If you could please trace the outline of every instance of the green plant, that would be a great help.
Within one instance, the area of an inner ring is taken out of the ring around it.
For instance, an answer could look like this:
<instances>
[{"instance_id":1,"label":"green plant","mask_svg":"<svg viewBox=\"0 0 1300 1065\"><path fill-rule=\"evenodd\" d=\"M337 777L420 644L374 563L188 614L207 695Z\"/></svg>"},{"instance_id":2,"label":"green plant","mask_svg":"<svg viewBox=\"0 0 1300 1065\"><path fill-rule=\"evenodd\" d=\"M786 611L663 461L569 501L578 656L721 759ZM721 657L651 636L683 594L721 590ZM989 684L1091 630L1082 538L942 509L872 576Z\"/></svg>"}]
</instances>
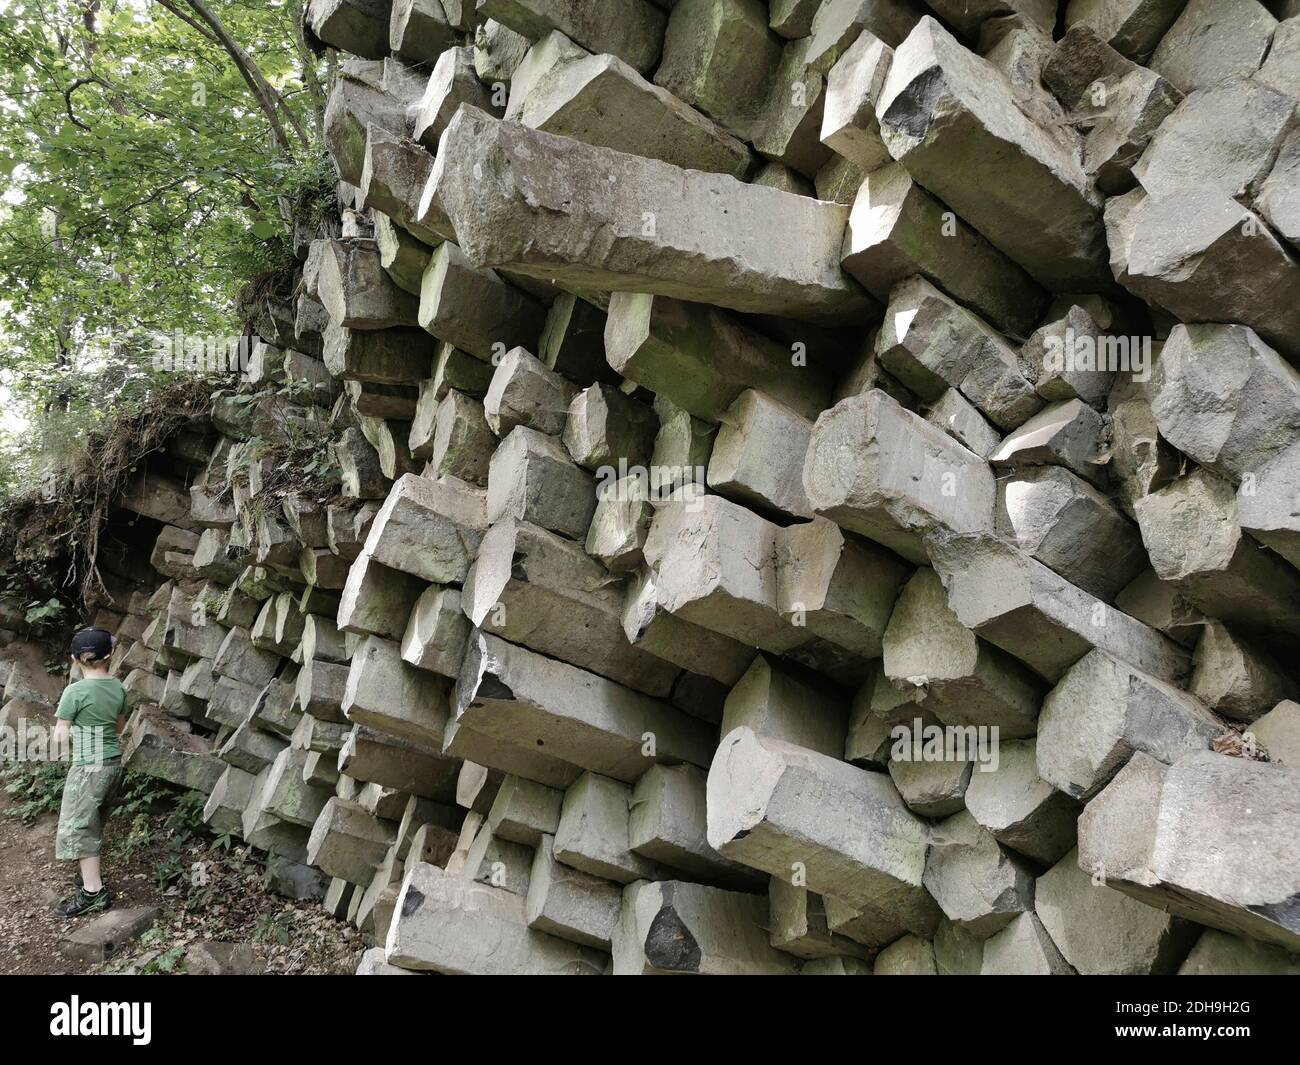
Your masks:
<instances>
[{"instance_id":1,"label":"green plant","mask_svg":"<svg viewBox=\"0 0 1300 1065\"><path fill-rule=\"evenodd\" d=\"M206 829L203 820L203 811L206 800L201 793L194 791L186 791L176 798L174 803L166 815L165 826L176 842L177 846L182 846L198 835L205 833Z\"/></svg>"},{"instance_id":2,"label":"green plant","mask_svg":"<svg viewBox=\"0 0 1300 1065\"><path fill-rule=\"evenodd\" d=\"M30 625L38 625L45 622L57 622L63 614L66 608L57 598L51 597L45 603L33 602L28 604L25 614L25 621Z\"/></svg>"},{"instance_id":3,"label":"green plant","mask_svg":"<svg viewBox=\"0 0 1300 1065\"><path fill-rule=\"evenodd\" d=\"M170 802L176 794L176 789L162 781L146 774L131 772L128 768L116 807L119 813L133 815L147 813L164 802Z\"/></svg>"},{"instance_id":4,"label":"green plant","mask_svg":"<svg viewBox=\"0 0 1300 1065\"><path fill-rule=\"evenodd\" d=\"M175 972L185 953L185 944L178 944L157 956L135 970L142 975L167 975Z\"/></svg>"},{"instance_id":5,"label":"green plant","mask_svg":"<svg viewBox=\"0 0 1300 1065\"><path fill-rule=\"evenodd\" d=\"M290 938L290 930L291 910L282 910L275 913L265 913L258 916L252 938L253 943L272 942L282 945L288 945Z\"/></svg>"},{"instance_id":6,"label":"green plant","mask_svg":"<svg viewBox=\"0 0 1300 1065\"><path fill-rule=\"evenodd\" d=\"M141 812L134 815L129 831L117 840L114 850L115 856L123 862L127 862L146 849L154 842L153 826L148 813Z\"/></svg>"},{"instance_id":7,"label":"green plant","mask_svg":"<svg viewBox=\"0 0 1300 1065\"><path fill-rule=\"evenodd\" d=\"M43 814L58 810L62 799L62 792L67 770L67 763L62 761L42 762L23 761L5 769L0 776L4 781L6 790L17 802L10 813L25 823L30 823Z\"/></svg>"},{"instance_id":8,"label":"green plant","mask_svg":"<svg viewBox=\"0 0 1300 1065\"><path fill-rule=\"evenodd\" d=\"M155 882L160 890L165 890L184 879L189 868L178 851L169 849L154 865Z\"/></svg>"}]
</instances>

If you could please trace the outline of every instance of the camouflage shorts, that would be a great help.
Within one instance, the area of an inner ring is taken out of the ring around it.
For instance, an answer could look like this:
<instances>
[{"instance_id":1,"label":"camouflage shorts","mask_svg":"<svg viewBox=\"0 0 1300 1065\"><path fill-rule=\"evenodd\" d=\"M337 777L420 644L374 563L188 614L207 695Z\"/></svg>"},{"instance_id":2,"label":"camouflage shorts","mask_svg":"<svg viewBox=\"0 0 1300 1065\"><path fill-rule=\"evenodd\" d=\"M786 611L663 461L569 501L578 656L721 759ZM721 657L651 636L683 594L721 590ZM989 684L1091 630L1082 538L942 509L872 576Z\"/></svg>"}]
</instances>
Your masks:
<instances>
[{"instance_id":1,"label":"camouflage shorts","mask_svg":"<svg viewBox=\"0 0 1300 1065\"><path fill-rule=\"evenodd\" d=\"M124 772L120 761L112 761L99 765L73 766L69 768L64 788L55 848L57 860L72 860L100 855L102 824L110 811Z\"/></svg>"}]
</instances>

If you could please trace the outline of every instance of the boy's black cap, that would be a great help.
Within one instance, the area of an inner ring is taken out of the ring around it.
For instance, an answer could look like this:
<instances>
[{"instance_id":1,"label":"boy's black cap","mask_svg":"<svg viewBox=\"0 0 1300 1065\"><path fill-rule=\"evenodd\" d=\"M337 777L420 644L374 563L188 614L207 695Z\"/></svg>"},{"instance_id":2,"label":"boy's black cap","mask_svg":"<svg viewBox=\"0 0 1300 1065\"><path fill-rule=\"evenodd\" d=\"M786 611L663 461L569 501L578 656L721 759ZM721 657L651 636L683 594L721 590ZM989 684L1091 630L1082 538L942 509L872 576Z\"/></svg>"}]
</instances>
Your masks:
<instances>
[{"instance_id":1,"label":"boy's black cap","mask_svg":"<svg viewBox=\"0 0 1300 1065\"><path fill-rule=\"evenodd\" d=\"M105 630L100 628L91 627L80 631L72 638L70 649L70 653L78 657L91 651L96 659L110 658L115 641L112 635Z\"/></svg>"}]
</instances>

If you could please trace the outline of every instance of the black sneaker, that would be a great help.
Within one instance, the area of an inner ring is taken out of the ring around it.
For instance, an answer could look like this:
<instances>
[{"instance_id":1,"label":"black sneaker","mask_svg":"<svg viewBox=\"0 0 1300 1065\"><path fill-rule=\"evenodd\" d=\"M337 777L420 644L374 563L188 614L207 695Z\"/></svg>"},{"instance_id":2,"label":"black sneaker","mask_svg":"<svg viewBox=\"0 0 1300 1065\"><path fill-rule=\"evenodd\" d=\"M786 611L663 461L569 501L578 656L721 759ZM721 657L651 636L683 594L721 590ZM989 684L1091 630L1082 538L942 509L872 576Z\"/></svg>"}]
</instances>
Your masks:
<instances>
[{"instance_id":1,"label":"black sneaker","mask_svg":"<svg viewBox=\"0 0 1300 1065\"><path fill-rule=\"evenodd\" d=\"M106 910L111 906L111 895L106 887L101 887L99 892L92 894L87 892L83 887L79 887L75 893L56 907L54 912L58 915L67 918L78 917Z\"/></svg>"}]
</instances>

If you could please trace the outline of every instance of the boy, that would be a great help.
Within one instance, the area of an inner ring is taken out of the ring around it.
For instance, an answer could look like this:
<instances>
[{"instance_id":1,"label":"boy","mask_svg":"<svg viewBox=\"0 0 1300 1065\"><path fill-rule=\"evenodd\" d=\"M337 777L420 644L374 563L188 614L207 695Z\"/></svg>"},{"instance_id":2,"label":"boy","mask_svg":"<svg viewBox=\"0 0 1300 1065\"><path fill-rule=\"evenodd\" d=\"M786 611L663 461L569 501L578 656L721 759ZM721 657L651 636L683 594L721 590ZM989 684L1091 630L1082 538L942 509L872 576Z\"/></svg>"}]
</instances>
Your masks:
<instances>
[{"instance_id":1,"label":"boy","mask_svg":"<svg viewBox=\"0 0 1300 1065\"><path fill-rule=\"evenodd\" d=\"M70 647L71 662L80 667L84 678L66 687L58 705L54 740L56 750L66 751L69 735L72 741L72 759L65 783L56 841L56 860L79 860L80 870L77 891L54 908L57 915L75 917L109 908L112 896L101 880L100 860L102 823L112 804L123 774L119 739L127 720L126 693L121 683L109 674L109 659L116 640L104 629L88 628L76 633Z\"/></svg>"}]
</instances>

